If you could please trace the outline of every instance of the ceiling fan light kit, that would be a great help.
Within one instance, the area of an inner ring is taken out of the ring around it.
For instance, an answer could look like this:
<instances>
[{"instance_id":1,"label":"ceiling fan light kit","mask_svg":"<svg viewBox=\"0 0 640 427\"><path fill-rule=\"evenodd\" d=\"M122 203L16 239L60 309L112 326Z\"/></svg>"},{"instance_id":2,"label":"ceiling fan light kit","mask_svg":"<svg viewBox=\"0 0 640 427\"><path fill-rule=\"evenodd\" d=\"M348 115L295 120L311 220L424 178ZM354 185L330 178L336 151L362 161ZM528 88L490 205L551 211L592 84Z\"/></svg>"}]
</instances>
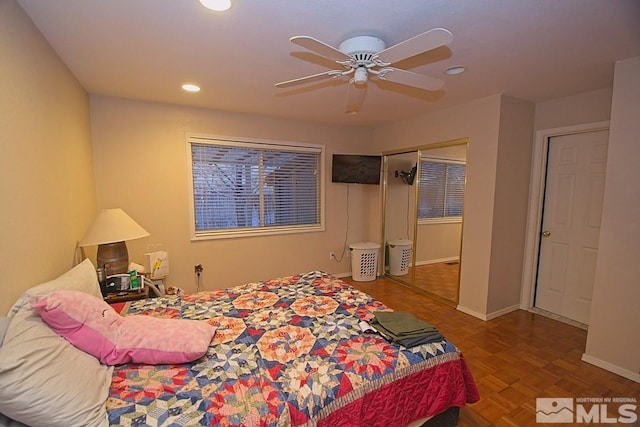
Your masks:
<instances>
[{"instance_id":1,"label":"ceiling fan light kit","mask_svg":"<svg viewBox=\"0 0 640 427\"><path fill-rule=\"evenodd\" d=\"M274 85L279 88L283 88L329 78L349 78L347 108L346 112L352 114L358 110L364 98L364 90L352 91L351 84L364 87L371 76L380 80L384 80L429 91L435 91L440 89L445 85L443 80L401 69L391 67L392 64L428 51L451 43L453 37L451 32L442 28L436 28L387 48L384 41L374 36L360 36L352 37L340 43L337 49L310 36L297 36L290 38L291 42L326 58L333 60L343 68L281 82Z\"/></svg>"},{"instance_id":2,"label":"ceiling fan light kit","mask_svg":"<svg viewBox=\"0 0 640 427\"><path fill-rule=\"evenodd\" d=\"M368 78L368 74L366 68L362 67L358 67L360 68L355 69L354 77L353 78L353 82L356 84L364 84L367 82Z\"/></svg>"},{"instance_id":3,"label":"ceiling fan light kit","mask_svg":"<svg viewBox=\"0 0 640 427\"><path fill-rule=\"evenodd\" d=\"M376 37L370 36L355 36L357 37L352 37L344 41L338 46L338 50L357 60L371 60L374 55L384 50L386 46L383 40Z\"/></svg>"}]
</instances>

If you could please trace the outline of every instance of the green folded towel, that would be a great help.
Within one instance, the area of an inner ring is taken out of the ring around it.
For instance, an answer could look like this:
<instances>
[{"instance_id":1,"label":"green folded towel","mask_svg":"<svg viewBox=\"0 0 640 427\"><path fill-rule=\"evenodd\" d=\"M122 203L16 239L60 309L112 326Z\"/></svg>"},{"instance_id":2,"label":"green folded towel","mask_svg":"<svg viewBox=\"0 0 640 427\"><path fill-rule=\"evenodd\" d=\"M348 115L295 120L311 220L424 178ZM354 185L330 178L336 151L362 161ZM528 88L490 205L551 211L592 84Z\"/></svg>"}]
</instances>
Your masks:
<instances>
[{"instance_id":1,"label":"green folded towel","mask_svg":"<svg viewBox=\"0 0 640 427\"><path fill-rule=\"evenodd\" d=\"M386 312L378 311L374 313L374 319L369 323L384 337L390 341L405 347L411 347L430 342L439 341L444 338L437 329L432 325L426 322L416 318L411 314L407 312Z\"/></svg>"},{"instance_id":2,"label":"green folded towel","mask_svg":"<svg viewBox=\"0 0 640 427\"><path fill-rule=\"evenodd\" d=\"M426 322L416 318L411 313L404 311L394 312L378 311L374 313L375 320L387 330L396 335L400 336L405 335L413 335L421 333L427 333L437 331L437 329L432 325Z\"/></svg>"}]
</instances>

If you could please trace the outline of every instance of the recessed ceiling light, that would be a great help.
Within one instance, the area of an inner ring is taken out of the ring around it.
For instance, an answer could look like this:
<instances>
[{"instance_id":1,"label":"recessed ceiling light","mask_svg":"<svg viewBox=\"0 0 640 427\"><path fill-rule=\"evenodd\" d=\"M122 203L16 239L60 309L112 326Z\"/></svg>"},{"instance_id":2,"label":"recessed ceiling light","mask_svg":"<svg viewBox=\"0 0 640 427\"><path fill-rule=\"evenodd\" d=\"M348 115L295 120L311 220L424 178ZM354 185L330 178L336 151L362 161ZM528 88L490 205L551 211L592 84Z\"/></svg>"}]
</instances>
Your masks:
<instances>
[{"instance_id":1,"label":"recessed ceiling light","mask_svg":"<svg viewBox=\"0 0 640 427\"><path fill-rule=\"evenodd\" d=\"M200 87L194 84L183 84L182 87L183 90L190 92L198 92L200 91Z\"/></svg>"},{"instance_id":2,"label":"recessed ceiling light","mask_svg":"<svg viewBox=\"0 0 640 427\"><path fill-rule=\"evenodd\" d=\"M207 8L211 10L218 11L224 11L228 10L231 6L231 0L199 0L202 5Z\"/></svg>"},{"instance_id":3,"label":"recessed ceiling light","mask_svg":"<svg viewBox=\"0 0 640 427\"><path fill-rule=\"evenodd\" d=\"M446 74L451 75L457 75L462 73L466 71L466 67L462 66L454 66L447 68L445 71Z\"/></svg>"}]
</instances>

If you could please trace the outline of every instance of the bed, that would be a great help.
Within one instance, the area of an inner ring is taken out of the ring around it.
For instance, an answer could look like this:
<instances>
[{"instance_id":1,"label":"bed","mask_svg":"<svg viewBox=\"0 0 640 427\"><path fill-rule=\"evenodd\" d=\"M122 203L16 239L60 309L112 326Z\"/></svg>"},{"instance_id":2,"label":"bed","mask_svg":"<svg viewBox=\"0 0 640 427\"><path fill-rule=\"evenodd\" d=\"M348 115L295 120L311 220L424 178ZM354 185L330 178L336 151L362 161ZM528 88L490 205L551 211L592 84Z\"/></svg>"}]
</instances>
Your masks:
<instances>
[{"instance_id":1,"label":"bed","mask_svg":"<svg viewBox=\"0 0 640 427\"><path fill-rule=\"evenodd\" d=\"M109 385L97 399L105 399L108 425L174 426L201 425L237 426L390 426L420 425L427 421L441 425L456 425L458 408L479 399L477 389L464 358L454 345L444 340L407 348L390 343L377 334L362 331L359 322L372 319L375 311L391 311L388 307L327 273L314 271L308 273L243 285L231 288L188 295L159 297L127 303L121 312L123 316L139 315L166 318L192 319L207 322L215 328L215 334L204 356L190 363L164 365L126 364L108 368ZM57 425L50 416L47 425ZM4 385L0 363L0 385ZM106 425L102 420L94 425Z\"/></svg>"},{"instance_id":2,"label":"bed","mask_svg":"<svg viewBox=\"0 0 640 427\"><path fill-rule=\"evenodd\" d=\"M206 355L192 364L177 366L122 365L115 369L107 404L110 425L201 424L205 425L316 426L399 426L441 413L452 406L458 407L477 400L477 391L463 357L456 348L446 340L410 348L400 348L386 341L377 334L362 333L359 320L371 320L375 311L389 310L386 306L325 272L315 271L309 273L244 285L228 289L175 297L165 297L133 302L121 313L204 320L214 325L217 331Z\"/></svg>"}]
</instances>

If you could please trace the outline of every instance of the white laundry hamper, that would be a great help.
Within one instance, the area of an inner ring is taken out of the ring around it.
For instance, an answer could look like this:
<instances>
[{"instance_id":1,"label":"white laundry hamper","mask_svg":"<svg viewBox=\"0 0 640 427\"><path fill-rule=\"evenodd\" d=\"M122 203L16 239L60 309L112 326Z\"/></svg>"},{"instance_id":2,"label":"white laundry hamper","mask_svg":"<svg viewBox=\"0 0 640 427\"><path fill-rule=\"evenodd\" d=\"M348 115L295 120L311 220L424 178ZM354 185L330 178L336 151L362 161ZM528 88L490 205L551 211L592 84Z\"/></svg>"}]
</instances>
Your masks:
<instances>
[{"instance_id":1,"label":"white laundry hamper","mask_svg":"<svg viewBox=\"0 0 640 427\"><path fill-rule=\"evenodd\" d=\"M357 242L359 243L354 243L349 246L351 252L352 270L352 279L355 281L372 281L376 279L378 262L378 253L380 248L380 244L369 242Z\"/></svg>"},{"instance_id":2,"label":"white laundry hamper","mask_svg":"<svg viewBox=\"0 0 640 427\"><path fill-rule=\"evenodd\" d=\"M406 275L408 273L408 269L411 263L412 255L412 247L413 243L411 240L402 239L396 240L388 241L389 267L389 272L391 275L398 276Z\"/></svg>"}]
</instances>

